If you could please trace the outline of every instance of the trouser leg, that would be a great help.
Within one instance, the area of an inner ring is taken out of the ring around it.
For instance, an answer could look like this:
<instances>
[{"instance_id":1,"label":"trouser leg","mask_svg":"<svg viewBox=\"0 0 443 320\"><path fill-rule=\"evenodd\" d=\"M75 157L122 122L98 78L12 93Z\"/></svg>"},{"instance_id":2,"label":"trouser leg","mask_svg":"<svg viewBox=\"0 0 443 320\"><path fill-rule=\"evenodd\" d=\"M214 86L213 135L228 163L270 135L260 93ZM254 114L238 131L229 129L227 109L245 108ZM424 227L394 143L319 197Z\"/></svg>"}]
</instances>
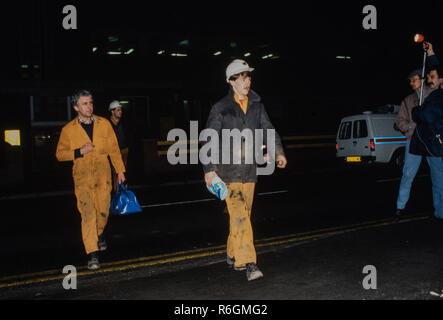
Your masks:
<instances>
[{"instance_id":1,"label":"trouser leg","mask_svg":"<svg viewBox=\"0 0 443 320\"><path fill-rule=\"evenodd\" d=\"M104 187L103 189L99 189L94 192L94 196L97 210L96 209L97 219L97 233L99 236L102 235L106 226L108 221L110 204L111 198L109 189L107 189L107 191Z\"/></svg>"},{"instance_id":2,"label":"trouser leg","mask_svg":"<svg viewBox=\"0 0 443 320\"><path fill-rule=\"evenodd\" d=\"M430 167L430 171L432 183L433 198L434 210L434 215L438 218L443 219L443 160L439 157L427 157L427 160Z\"/></svg>"},{"instance_id":3,"label":"trouser leg","mask_svg":"<svg viewBox=\"0 0 443 320\"><path fill-rule=\"evenodd\" d=\"M77 206L81 216L81 226L83 243L87 254L93 252L98 251L97 219L97 212L96 207L94 203L94 195L91 189L86 187L76 190Z\"/></svg>"},{"instance_id":4,"label":"trouser leg","mask_svg":"<svg viewBox=\"0 0 443 320\"><path fill-rule=\"evenodd\" d=\"M250 219L254 193L255 183L227 183L228 192L228 196L226 199L227 206L230 217L230 232L227 245L227 253L231 258L235 258L235 267L241 267L249 263L256 263L256 253L254 245L252 225Z\"/></svg>"},{"instance_id":5,"label":"trouser leg","mask_svg":"<svg viewBox=\"0 0 443 320\"><path fill-rule=\"evenodd\" d=\"M405 159L404 164L397 202L397 209L404 209L409 199L411 187L414 179L419 168L422 160L422 156L411 154L409 153L409 149L410 141L406 142L405 155Z\"/></svg>"}]
</instances>

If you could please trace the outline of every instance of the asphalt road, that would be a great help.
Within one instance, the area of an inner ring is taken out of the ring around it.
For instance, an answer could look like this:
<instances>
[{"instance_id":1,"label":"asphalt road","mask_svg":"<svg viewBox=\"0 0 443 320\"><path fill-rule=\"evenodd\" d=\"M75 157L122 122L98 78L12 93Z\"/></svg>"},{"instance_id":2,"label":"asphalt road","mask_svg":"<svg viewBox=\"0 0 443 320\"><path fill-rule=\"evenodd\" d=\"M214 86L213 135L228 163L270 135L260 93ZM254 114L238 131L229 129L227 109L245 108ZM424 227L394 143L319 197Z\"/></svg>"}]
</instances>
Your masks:
<instances>
[{"instance_id":1,"label":"asphalt road","mask_svg":"<svg viewBox=\"0 0 443 320\"><path fill-rule=\"evenodd\" d=\"M271 177L262 177L257 187L252 220L258 255L258 264L266 276L262 279L248 283L244 272L230 270L225 261L225 247L228 230L228 219L223 203L211 197L202 182L192 181L185 185L137 188L135 192L145 209L143 213L122 217L111 217L105 233L109 249L101 255L102 269L94 272L87 270L80 232L80 218L75 210L75 200L72 195L0 201L3 207L15 208L2 213L0 254L2 262L0 268L0 299L137 299L160 300L231 300L404 299L442 299L429 293L441 293L443 262L441 244L443 224L431 218L432 212L431 183L425 165L416 179L406 215L399 220L392 219L399 181L399 172L385 167L332 167L303 170L281 170ZM65 290L62 285L65 275L62 270L65 265L75 265L77 273L77 290ZM374 266L376 273L376 289L363 289L364 266Z\"/></svg>"}]
</instances>

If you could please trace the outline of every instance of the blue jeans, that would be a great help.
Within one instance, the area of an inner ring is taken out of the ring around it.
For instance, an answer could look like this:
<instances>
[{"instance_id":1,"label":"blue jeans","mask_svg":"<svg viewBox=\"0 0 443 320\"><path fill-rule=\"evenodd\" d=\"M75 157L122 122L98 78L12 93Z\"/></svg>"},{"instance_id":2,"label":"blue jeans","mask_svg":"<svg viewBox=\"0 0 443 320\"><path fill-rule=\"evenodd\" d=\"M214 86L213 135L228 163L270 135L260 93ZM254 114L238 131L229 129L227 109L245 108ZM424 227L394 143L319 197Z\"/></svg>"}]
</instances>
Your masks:
<instances>
[{"instance_id":1,"label":"blue jeans","mask_svg":"<svg viewBox=\"0 0 443 320\"><path fill-rule=\"evenodd\" d=\"M405 156L402 177L399 189L399 193L397 201L397 209L403 210L406 206L409 199L411 187L414 179L419 168L422 160L422 156L411 154L409 152L410 140L408 140L405 146Z\"/></svg>"},{"instance_id":2,"label":"blue jeans","mask_svg":"<svg viewBox=\"0 0 443 320\"><path fill-rule=\"evenodd\" d=\"M443 219L443 162L441 157L427 157L427 160L430 167L430 171L432 183L433 201L434 209L435 209L434 213L435 217L440 218L438 219Z\"/></svg>"}]
</instances>

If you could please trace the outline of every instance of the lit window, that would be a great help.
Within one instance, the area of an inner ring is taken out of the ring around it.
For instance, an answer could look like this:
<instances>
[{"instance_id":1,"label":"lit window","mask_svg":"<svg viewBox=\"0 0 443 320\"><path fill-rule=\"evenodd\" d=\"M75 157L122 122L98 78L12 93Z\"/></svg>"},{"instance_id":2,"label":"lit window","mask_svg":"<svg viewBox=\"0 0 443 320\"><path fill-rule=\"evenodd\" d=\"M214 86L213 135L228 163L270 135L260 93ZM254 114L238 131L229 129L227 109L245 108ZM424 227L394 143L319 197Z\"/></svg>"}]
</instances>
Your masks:
<instances>
[{"instance_id":1,"label":"lit window","mask_svg":"<svg viewBox=\"0 0 443 320\"><path fill-rule=\"evenodd\" d=\"M5 130L5 142L9 143L12 146L19 146L21 145L20 136L20 130Z\"/></svg>"}]
</instances>

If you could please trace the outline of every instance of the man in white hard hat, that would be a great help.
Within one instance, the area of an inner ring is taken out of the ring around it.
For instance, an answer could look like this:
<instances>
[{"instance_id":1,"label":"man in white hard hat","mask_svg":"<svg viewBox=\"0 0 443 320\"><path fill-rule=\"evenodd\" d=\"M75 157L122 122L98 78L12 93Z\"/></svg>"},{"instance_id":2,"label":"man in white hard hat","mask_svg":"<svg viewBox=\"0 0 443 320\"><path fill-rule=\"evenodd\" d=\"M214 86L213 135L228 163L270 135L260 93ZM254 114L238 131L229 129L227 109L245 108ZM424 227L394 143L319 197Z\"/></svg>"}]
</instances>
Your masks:
<instances>
[{"instance_id":1,"label":"man in white hard hat","mask_svg":"<svg viewBox=\"0 0 443 320\"><path fill-rule=\"evenodd\" d=\"M108 109L111 114L109 119L116 135L118 143L124 164L125 168L128 168L127 164L128 160L128 153L129 151L127 139L123 125L121 121L123 112L122 106L119 101L116 100L111 102ZM117 188L117 174L114 170L112 175L113 179L113 191L115 192Z\"/></svg>"},{"instance_id":2,"label":"man in white hard hat","mask_svg":"<svg viewBox=\"0 0 443 320\"><path fill-rule=\"evenodd\" d=\"M207 165L203 164L206 185L210 186L214 177L219 176L226 184L228 191L226 202L230 218L230 232L227 243L227 263L236 270L245 270L248 281L264 277L262 273L257 266L257 257L254 244L252 227L250 219L255 187L257 180L257 163L247 164L244 156L240 164L211 163ZM255 69L250 67L245 60L236 59L229 64L226 70L226 80L229 84L229 93L212 107L207 122L206 128L215 129L221 138L223 129L237 129L241 132L248 129L254 132L258 129L266 130L274 129L258 94L251 90L251 72ZM287 163L279 135L275 132L275 148L277 167L285 168ZM229 156L231 160L236 151L231 144ZM246 150L248 141L242 139L242 150Z\"/></svg>"}]
</instances>

